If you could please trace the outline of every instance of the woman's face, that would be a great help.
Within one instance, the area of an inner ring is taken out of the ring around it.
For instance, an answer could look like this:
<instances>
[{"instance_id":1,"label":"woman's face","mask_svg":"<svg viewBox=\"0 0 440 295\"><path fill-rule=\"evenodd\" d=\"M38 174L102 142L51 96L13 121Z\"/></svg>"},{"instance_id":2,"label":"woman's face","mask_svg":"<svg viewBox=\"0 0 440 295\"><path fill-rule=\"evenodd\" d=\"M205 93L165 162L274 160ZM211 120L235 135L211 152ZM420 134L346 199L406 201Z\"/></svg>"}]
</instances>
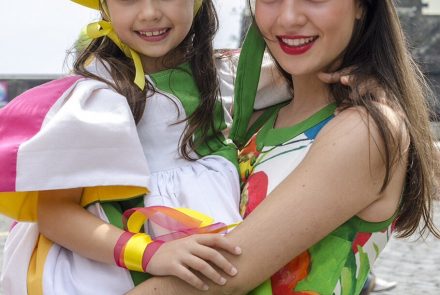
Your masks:
<instances>
[{"instance_id":1,"label":"woman's face","mask_svg":"<svg viewBox=\"0 0 440 295\"><path fill-rule=\"evenodd\" d=\"M362 18L362 9L358 0L256 0L255 13L256 21L261 32L265 38L268 48L284 70L294 76L308 75L327 70L337 61L350 41L356 19Z\"/></svg>"}]
</instances>

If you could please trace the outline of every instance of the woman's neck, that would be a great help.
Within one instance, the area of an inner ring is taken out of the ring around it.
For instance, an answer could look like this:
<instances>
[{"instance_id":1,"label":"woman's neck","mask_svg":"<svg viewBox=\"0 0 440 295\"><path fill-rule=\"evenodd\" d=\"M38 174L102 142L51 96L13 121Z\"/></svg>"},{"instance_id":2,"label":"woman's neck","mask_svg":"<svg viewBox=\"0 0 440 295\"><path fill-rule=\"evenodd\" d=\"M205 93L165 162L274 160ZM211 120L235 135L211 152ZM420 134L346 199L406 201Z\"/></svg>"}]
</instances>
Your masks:
<instances>
[{"instance_id":1,"label":"woman's neck","mask_svg":"<svg viewBox=\"0 0 440 295\"><path fill-rule=\"evenodd\" d=\"M288 127L297 124L315 113L325 106L332 102L330 95L329 86L318 79L317 75L309 75L305 76L297 76L292 78L293 80L294 93L292 101L287 105L281 109L278 115L276 126L278 128Z\"/></svg>"}]
</instances>

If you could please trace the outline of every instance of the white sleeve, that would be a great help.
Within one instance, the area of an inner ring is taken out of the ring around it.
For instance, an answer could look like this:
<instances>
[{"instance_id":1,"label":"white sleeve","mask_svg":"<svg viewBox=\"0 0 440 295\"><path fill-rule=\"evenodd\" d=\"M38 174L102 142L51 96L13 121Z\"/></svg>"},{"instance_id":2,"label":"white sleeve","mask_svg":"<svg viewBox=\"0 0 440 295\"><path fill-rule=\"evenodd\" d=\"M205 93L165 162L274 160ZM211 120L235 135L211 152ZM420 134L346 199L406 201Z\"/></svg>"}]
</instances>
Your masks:
<instances>
[{"instance_id":1,"label":"white sleeve","mask_svg":"<svg viewBox=\"0 0 440 295\"><path fill-rule=\"evenodd\" d=\"M262 64L256 98L254 105L254 110L259 110L288 100L291 98L291 94L289 90L289 86L277 69L273 60L269 54L265 53ZM227 54L223 56L216 58L216 63L220 84L221 95L223 103L228 110L232 111L232 109L234 98L234 88L235 80L239 57L239 52L237 51L232 54Z\"/></svg>"},{"instance_id":2,"label":"white sleeve","mask_svg":"<svg viewBox=\"0 0 440 295\"><path fill-rule=\"evenodd\" d=\"M255 110L260 110L268 107L291 99L292 94L291 94L288 83L286 82L284 78L278 70L271 56L266 52L263 58L256 98L255 100L254 107Z\"/></svg>"},{"instance_id":3,"label":"white sleeve","mask_svg":"<svg viewBox=\"0 0 440 295\"><path fill-rule=\"evenodd\" d=\"M126 99L111 89L104 83L89 79L79 80L70 92L60 98L47 113L40 131L29 140L20 145L18 152L17 167L17 191L23 191L116 185L122 185L146 187L148 183L149 169L139 140L135 123Z\"/></svg>"}]
</instances>

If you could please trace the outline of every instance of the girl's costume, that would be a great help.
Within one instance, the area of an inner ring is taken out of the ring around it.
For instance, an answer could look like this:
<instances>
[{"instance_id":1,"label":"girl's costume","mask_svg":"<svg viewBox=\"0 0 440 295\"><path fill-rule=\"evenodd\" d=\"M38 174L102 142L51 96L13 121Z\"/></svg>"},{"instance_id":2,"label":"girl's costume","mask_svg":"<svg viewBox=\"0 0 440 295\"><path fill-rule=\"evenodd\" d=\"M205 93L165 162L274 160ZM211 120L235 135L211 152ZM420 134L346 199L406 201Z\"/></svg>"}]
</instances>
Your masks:
<instances>
[{"instance_id":1,"label":"girl's costume","mask_svg":"<svg viewBox=\"0 0 440 295\"><path fill-rule=\"evenodd\" d=\"M0 192L0 212L20 221L37 221L38 191L85 187L81 203L89 211L105 221L122 228L122 212L127 208L159 205L164 206L190 208L211 217L213 221L234 224L241 220L238 210L240 193L236 146L227 138L232 122L233 87L236 64L232 57L217 60L222 95L215 108L215 124L222 131L210 137L210 141L193 152L196 161L185 160L179 154L179 142L186 124L183 120L191 114L201 100L188 63L172 69L146 76L157 92L148 94L143 119L136 125L125 97L114 91L108 84L79 76L68 77L48 83L33 89L16 98L0 111L0 160L2 164ZM130 272L125 269L87 259L53 243L39 234L37 223L20 222L11 229L5 247L5 256L1 280L2 289L8 294L123 294L148 277L145 273ZM266 93L278 91L281 99L286 97L273 82L272 67L268 66L263 71L260 87L261 97L268 97ZM97 61L89 65L89 70L107 80L112 80L104 64ZM161 229L149 227L152 234L162 234ZM265 107L265 101L257 99L257 107Z\"/></svg>"},{"instance_id":2,"label":"girl's costume","mask_svg":"<svg viewBox=\"0 0 440 295\"><path fill-rule=\"evenodd\" d=\"M267 295L271 294L282 295L292 294L323 295L351 295L360 293L373 263L385 246L392 233L395 216L385 221L378 223L371 223L354 216L323 239L290 262L278 272L269 280L250 293L254 295ZM239 156L240 169L243 186L240 205L241 214L244 218L255 209L273 189L279 185L303 160L321 129L333 118L336 106L332 103L302 122L288 128L274 128L277 114L282 105L268 110L262 117L269 118L266 122L257 126L258 131L253 133ZM252 72L253 67L259 67L254 62L263 55L265 43L254 25L248 33L240 59L240 67L246 68L248 72ZM245 80L248 87L244 87L236 93L236 103L242 105L242 110L248 110L253 100L241 101L241 97L252 97L247 92L256 90L257 77L245 77L238 75L236 84L241 85ZM236 125L232 133L243 142L247 140L246 135L246 130L241 126ZM252 47L252 56L247 56L248 49Z\"/></svg>"}]
</instances>

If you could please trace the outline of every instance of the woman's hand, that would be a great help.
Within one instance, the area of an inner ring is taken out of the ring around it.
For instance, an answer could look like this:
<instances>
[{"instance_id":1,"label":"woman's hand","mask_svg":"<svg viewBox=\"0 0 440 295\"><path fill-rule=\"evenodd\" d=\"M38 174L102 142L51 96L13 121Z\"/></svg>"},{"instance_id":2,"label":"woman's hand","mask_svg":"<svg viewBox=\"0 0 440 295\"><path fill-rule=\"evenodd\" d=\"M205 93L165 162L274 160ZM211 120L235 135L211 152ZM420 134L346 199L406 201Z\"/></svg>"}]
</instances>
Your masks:
<instances>
[{"instance_id":1,"label":"woman's hand","mask_svg":"<svg viewBox=\"0 0 440 295\"><path fill-rule=\"evenodd\" d=\"M385 101L386 95L384 90L375 79L372 78L367 80L359 85L357 84L358 82L351 73L352 69L350 68L339 70L338 72L326 73L322 72L318 73L318 78L323 82L328 84L341 83L341 84L349 87L353 91L356 87L360 95L364 95L370 93L379 101Z\"/></svg>"},{"instance_id":2,"label":"woman's hand","mask_svg":"<svg viewBox=\"0 0 440 295\"><path fill-rule=\"evenodd\" d=\"M200 234L164 243L157 251L151 259L147 267L147 272L153 275L158 276L173 275L201 290L208 290L208 285L203 282L194 272L200 273L218 285L224 285L226 280L214 267L214 266L224 271L228 275L233 276L237 274L237 269L217 250L223 250L234 255L241 255L241 249L235 246L221 234Z\"/></svg>"}]
</instances>

